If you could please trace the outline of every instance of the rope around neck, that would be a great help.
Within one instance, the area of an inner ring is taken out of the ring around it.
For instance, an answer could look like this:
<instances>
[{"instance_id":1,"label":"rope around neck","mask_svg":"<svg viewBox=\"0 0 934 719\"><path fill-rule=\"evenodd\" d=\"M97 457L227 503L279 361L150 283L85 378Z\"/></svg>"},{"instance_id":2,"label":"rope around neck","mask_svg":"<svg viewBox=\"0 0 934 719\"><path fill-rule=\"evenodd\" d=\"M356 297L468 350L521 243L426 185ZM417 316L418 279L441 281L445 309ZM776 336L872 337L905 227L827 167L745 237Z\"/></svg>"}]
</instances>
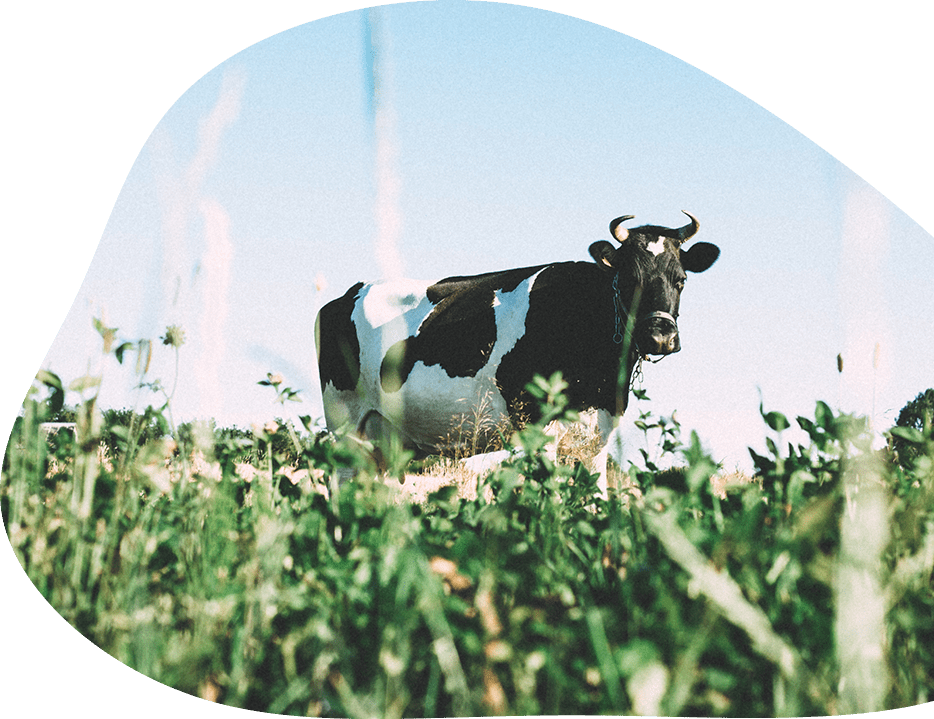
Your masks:
<instances>
[{"instance_id":1,"label":"rope around neck","mask_svg":"<svg viewBox=\"0 0 934 719\"><path fill-rule=\"evenodd\" d=\"M620 294L618 285L619 273L617 273L612 281L615 318L615 331L613 337L614 343L621 344L624 337L622 328L629 323L630 312L623 302ZM653 360L648 357L648 353L642 351L634 335L635 328L642 323L657 317L666 318L676 325L674 317L669 313L661 311L655 311L633 322L632 330L627 332L638 355L651 362L655 363L661 360L665 355L661 355L658 359Z\"/></svg>"},{"instance_id":2,"label":"rope around neck","mask_svg":"<svg viewBox=\"0 0 934 719\"><path fill-rule=\"evenodd\" d=\"M658 363L668 355L660 355L657 359L653 359L641 350L635 337L635 327L641 322L656 317L666 317L674 322L674 318L667 312L654 312L633 323L632 331L627 333L630 337L632 345L636 352L636 359L630 384L632 389L637 381L641 382L643 377L642 364L644 360L652 363ZM616 344L622 344L624 337L623 332L624 324L628 325L630 313L623 302L618 288L619 273L615 273L612 283L615 319L615 330L612 341Z\"/></svg>"}]
</instances>

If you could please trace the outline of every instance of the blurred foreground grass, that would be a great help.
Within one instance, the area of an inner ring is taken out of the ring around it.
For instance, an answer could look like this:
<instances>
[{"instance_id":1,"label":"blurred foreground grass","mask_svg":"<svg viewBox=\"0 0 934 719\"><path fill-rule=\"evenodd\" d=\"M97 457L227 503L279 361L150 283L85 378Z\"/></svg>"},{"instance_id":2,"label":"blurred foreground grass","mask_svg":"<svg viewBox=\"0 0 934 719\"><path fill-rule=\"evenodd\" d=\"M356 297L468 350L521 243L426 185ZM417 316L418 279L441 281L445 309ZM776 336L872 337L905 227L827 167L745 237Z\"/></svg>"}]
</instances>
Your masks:
<instances>
[{"instance_id":1,"label":"blurred foreground grass","mask_svg":"<svg viewBox=\"0 0 934 719\"><path fill-rule=\"evenodd\" d=\"M664 449L679 458L680 470L662 471L651 461L630 470L631 488L604 501L583 464L557 464L546 456L544 421L567 416L559 378L539 381L534 390L546 407L542 423L527 426L510 441L523 452L481 478L470 493L444 486L422 502L399 501L394 479L381 480L356 442L319 436L280 420L249 432L203 426L174 427L166 407L135 413L99 413L94 396L77 408L74 432L47 433L42 424L61 415L64 390L57 376L43 371L18 418L4 459L0 504L10 541L27 575L47 600L82 634L122 662L176 689L235 706L274 713L345 716L436 716L510 714L812 715L868 711L927 702L934 669L934 517L934 440L930 427L892 430L909 459L872 451L865 421L817 404L813 418L796 418L810 444L782 447L781 435L791 422L779 413L762 411L769 454L756 456L756 482L722 487L710 481L718 470L695 435L683 443L676 420L642 415L641 423L661 432ZM283 402L295 395L276 375L263 380ZM347 466L356 468L356 478L339 488L332 479ZM406 456L399 454L389 473L404 476Z\"/></svg>"}]
</instances>

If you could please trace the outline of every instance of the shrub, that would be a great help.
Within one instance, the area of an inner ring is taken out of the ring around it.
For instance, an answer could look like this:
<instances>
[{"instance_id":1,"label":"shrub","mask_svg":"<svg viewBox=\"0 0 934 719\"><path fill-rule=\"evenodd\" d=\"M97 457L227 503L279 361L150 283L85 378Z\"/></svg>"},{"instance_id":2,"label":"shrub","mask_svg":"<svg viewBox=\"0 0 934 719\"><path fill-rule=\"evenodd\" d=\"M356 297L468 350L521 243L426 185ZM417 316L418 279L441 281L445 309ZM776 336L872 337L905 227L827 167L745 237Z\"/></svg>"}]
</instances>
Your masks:
<instances>
[{"instance_id":1,"label":"shrub","mask_svg":"<svg viewBox=\"0 0 934 719\"><path fill-rule=\"evenodd\" d=\"M918 444L917 440L923 430L931 425L934 417L934 387L918 394L916 398L908 402L901 410L897 418L890 443L895 461L902 466L910 466L911 462L919 455Z\"/></svg>"}]
</instances>

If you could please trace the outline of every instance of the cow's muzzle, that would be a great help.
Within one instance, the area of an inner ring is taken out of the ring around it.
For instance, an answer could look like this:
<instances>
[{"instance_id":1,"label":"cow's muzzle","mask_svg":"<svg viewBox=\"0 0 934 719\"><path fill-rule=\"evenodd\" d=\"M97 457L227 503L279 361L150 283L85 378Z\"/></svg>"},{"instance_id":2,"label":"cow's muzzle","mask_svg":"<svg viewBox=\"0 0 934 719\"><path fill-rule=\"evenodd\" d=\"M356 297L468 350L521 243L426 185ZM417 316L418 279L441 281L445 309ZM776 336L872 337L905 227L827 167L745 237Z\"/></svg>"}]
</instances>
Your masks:
<instances>
[{"instance_id":1,"label":"cow's muzzle","mask_svg":"<svg viewBox=\"0 0 934 719\"><path fill-rule=\"evenodd\" d=\"M644 354L666 355L680 351L680 342L677 324L675 319L671 314L661 311L657 311L640 318L637 324L637 349Z\"/></svg>"}]
</instances>

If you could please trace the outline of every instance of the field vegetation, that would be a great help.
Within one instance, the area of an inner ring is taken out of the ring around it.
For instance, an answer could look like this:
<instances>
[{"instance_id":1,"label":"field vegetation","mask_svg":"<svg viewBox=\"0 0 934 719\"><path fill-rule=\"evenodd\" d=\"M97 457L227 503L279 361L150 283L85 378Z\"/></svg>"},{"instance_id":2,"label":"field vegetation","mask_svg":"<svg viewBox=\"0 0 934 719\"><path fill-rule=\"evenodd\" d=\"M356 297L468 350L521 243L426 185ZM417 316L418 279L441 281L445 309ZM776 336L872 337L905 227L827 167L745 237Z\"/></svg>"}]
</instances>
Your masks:
<instances>
[{"instance_id":1,"label":"field vegetation","mask_svg":"<svg viewBox=\"0 0 934 719\"><path fill-rule=\"evenodd\" d=\"M249 430L172 422L171 393L146 378L148 343L117 343L114 331L99 325L106 349L122 362L136 355L140 382L163 400L139 412L97 408L98 378L84 378L71 387L85 392L81 404L69 410L60 377L43 370L27 398L4 455L0 505L11 545L30 580L76 630L119 660L162 683L208 700L265 712L320 716L383 717L519 714L637 714L721 716L807 716L880 710L929 701L934 669L934 444L929 407L919 395L917 411L891 430L889 449L874 452L866 420L816 403L813 415L792 420L808 435L805 445L782 442L789 418L761 408L767 454L753 454L755 478L736 478L718 468L694 433L685 438L675 418L639 415L673 470L646 451L641 466L625 468L623 490L604 499L581 457L554 461L545 450L548 421L574 418L565 406L561 378L539 379L531 388L543 408L543 417L505 440L519 451L483 476L464 474L448 459L449 478L436 481L438 464L416 477L405 451L389 452L387 473L380 475L359 441L315 433L312 418L275 419ZM261 381L280 404L299 397L272 373ZM177 330L162 340L176 354L183 340ZM47 422L74 422L74 430L46 431Z\"/></svg>"}]
</instances>

